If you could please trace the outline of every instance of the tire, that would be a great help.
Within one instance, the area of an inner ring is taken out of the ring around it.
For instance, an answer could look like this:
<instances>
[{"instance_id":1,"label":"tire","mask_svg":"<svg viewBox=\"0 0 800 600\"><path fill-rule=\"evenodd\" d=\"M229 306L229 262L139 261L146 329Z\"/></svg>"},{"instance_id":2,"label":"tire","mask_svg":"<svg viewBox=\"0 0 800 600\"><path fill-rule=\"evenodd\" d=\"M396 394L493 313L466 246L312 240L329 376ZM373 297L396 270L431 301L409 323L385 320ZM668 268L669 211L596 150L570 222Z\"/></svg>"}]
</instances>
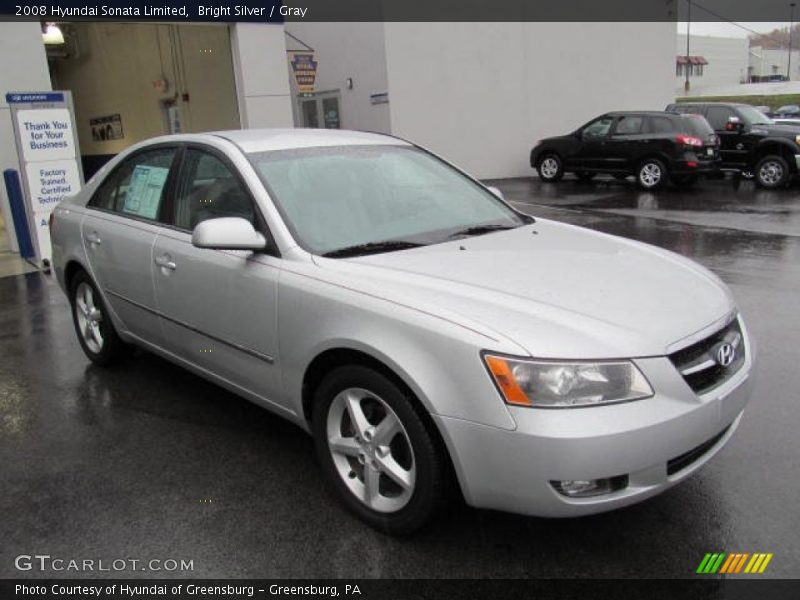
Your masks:
<instances>
[{"instance_id":1,"label":"tire","mask_svg":"<svg viewBox=\"0 0 800 600\"><path fill-rule=\"evenodd\" d=\"M127 352L128 347L119 337L111 321L103 301L94 283L85 271L79 271L70 282L70 299L74 326L80 345L89 360L100 366L109 366L121 360Z\"/></svg>"},{"instance_id":2,"label":"tire","mask_svg":"<svg viewBox=\"0 0 800 600\"><path fill-rule=\"evenodd\" d=\"M787 161L779 155L767 155L759 160L754 168L756 182L761 187L767 189L775 189L783 187L788 183L791 173Z\"/></svg>"},{"instance_id":3,"label":"tire","mask_svg":"<svg viewBox=\"0 0 800 600\"><path fill-rule=\"evenodd\" d=\"M541 157L536 168L540 179L545 182L556 182L562 179L564 175L564 169L563 162L557 154L549 153Z\"/></svg>"},{"instance_id":4,"label":"tire","mask_svg":"<svg viewBox=\"0 0 800 600\"><path fill-rule=\"evenodd\" d=\"M686 175L674 175L670 178L674 184L680 187L687 188L693 186L699 179L698 175L694 174L690 174Z\"/></svg>"},{"instance_id":5,"label":"tire","mask_svg":"<svg viewBox=\"0 0 800 600\"><path fill-rule=\"evenodd\" d=\"M649 190L653 190L662 186L668 177L668 172L663 162L655 158L652 158L643 160L636 172L637 183L642 189Z\"/></svg>"},{"instance_id":6,"label":"tire","mask_svg":"<svg viewBox=\"0 0 800 600\"><path fill-rule=\"evenodd\" d=\"M574 173L578 180L583 181L588 181L593 180L596 175L594 172L578 171Z\"/></svg>"},{"instance_id":7,"label":"tire","mask_svg":"<svg viewBox=\"0 0 800 600\"><path fill-rule=\"evenodd\" d=\"M360 365L338 367L325 376L315 392L312 425L316 453L326 482L350 511L372 527L392 535L408 535L423 525L438 511L446 496L446 460L439 444L426 426L407 393L381 373Z\"/></svg>"}]
</instances>

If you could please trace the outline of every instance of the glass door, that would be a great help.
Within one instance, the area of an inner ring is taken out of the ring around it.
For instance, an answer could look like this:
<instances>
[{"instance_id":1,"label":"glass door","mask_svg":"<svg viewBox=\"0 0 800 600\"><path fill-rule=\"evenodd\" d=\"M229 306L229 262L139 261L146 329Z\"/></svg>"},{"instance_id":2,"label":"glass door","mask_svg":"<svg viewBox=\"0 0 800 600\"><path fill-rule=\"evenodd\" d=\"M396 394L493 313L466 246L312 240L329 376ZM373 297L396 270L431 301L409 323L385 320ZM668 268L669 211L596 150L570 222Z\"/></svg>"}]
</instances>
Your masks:
<instances>
[{"instance_id":1,"label":"glass door","mask_svg":"<svg viewBox=\"0 0 800 600\"><path fill-rule=\"evenodd\" d=\"M298 99L300 108L300 114L302 121L301 126L307 128L317 128L338 129L341 127L340 104L340 95L338 90L300 95Z\"/></svg>"}]
</instances>

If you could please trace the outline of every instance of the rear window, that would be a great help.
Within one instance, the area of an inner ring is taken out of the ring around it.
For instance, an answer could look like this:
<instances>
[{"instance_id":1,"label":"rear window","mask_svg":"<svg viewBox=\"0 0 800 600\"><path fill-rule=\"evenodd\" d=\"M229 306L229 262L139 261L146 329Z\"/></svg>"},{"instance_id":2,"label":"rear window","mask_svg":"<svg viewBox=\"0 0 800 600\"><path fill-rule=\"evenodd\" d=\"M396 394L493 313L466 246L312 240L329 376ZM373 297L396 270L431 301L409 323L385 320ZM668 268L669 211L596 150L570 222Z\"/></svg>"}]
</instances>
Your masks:
<instances>
[{"instance_id":1,"label":"rear window","mask_svg":"<svg viewBox=\"0 0 800 600\"><path fill-rule=\"evenodd\" d=\"M699 115L686 115L681 118L684 125L684 133L704 138L715 132L713 130L705 118Z\"/></svg>"}]
</instances>

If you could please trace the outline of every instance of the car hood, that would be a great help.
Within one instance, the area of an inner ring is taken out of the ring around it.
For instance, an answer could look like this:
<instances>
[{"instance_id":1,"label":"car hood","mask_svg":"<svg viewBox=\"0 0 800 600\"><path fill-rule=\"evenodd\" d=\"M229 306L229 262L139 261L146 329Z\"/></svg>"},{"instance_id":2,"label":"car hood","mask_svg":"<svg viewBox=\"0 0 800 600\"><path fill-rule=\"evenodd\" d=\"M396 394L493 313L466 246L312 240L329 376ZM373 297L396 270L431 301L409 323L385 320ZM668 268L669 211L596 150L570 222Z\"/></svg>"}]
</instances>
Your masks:
<instances>
[{"instance_id":1,"label":"car hood","mask_svg":"<svg viewBox=\"0 0 800 600\"><path fill-rule=\"evenodd\" d=\"M539 218L534 225L415 249L344 259L315 258L320 266L343 281L344 285L443 317L473 327L477 323L526 349L533 356L548 358L610 358L664 355L668 347L730 314L736 308L727 287L709 271L684 257L649 245Z\"/></svg>"},{"instance_id":2,"label":"car hood","mask_svg":"<svg viewBox=\"0 0 800 600\"><path fill-rule=\"evenodd\" d=\"M772 124L770 125L754 125L752 128L753 131L762 130L772 137L785 137L794 140L797 135L800 135L800 126L785 124Z\"/></svg>"}]
</instances>

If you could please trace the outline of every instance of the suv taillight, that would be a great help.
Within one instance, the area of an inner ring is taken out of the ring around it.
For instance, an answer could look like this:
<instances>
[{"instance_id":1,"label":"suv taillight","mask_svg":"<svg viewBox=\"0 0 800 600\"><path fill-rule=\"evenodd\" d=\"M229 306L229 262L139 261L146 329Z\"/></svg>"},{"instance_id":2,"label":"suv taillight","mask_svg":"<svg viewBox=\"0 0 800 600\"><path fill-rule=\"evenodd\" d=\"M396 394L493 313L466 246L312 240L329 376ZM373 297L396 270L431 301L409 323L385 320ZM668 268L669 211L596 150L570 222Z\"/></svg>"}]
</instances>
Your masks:
<instances>
[{"instance_id":1,"label":"suv taillight","mask_svg":"<svg viewBox=\"0 0 800 600\"><path fill-rule=\"evenodd\" d=\"M676 142L686 146L699 147L703 146L703 141L699 138L694 136L684 135L677 135L676 138Z\"/></svg>"}]
</instances>

